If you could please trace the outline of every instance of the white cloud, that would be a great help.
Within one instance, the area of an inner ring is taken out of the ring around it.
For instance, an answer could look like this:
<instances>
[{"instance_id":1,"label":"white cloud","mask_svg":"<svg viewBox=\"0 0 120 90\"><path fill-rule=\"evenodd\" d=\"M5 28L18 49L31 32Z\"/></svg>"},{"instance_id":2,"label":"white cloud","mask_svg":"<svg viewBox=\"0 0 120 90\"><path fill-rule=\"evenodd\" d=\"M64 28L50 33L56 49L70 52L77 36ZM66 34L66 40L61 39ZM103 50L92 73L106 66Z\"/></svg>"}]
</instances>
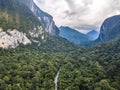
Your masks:
<instances>
[{"instance_id":1,"label":"white cloud","mask_svg":"<svg viewBox=\"0 0 120 90\"><path fill-rule=\"evenodd\" d=\"M106 18L113 15L120 14L120 0L34 0L37 5L43 10L47 12L53 16L54 18L54 20L58 26L64 25L66 26L70 26L70 27L79 29L84 30L98 29L104 20Z\"/></svg>"}]
</instances>

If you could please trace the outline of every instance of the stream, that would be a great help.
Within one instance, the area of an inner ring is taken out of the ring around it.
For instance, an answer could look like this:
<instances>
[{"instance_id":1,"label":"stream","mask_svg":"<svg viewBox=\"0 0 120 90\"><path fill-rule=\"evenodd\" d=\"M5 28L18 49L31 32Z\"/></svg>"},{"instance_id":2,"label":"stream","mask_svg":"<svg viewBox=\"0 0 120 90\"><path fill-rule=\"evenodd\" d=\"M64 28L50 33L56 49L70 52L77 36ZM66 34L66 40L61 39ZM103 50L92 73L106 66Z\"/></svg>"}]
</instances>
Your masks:
<instances>
[{"instance_id":1,"label":"stream","mask_svg":"<svg viewBox=\"0 0 120 90\"><path fill-rule=\"evenodd\" d=\"M59 74L61 70L61 67L57 72L57 73L54 80L55 88L55 90L58 90L58 82Z\"/></svg>"}]
</instances>

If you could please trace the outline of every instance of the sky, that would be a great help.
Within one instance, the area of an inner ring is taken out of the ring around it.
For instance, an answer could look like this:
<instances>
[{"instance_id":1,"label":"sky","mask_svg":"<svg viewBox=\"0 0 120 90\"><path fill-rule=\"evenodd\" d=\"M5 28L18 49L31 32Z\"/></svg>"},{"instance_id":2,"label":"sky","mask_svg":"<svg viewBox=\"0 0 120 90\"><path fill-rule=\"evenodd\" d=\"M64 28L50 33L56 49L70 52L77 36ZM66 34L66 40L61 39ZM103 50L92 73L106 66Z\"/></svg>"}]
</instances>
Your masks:
<instances>
[{"instance_id":1,"label":"sky","mask_svg":"<svg viewBox=\"0 0 120 90\"><path fill-rule=\"evenodd\" d=\"M40 8L41 9L46 12L53 16L53 18L55 22L58 27L63 26L68 26L84 33L86 33L90 30L97 30L99 31L101 25L105 19L114 15L116 15L120 14L120 0L34 0L34 1Z\"/></svg>"}]
</instances>

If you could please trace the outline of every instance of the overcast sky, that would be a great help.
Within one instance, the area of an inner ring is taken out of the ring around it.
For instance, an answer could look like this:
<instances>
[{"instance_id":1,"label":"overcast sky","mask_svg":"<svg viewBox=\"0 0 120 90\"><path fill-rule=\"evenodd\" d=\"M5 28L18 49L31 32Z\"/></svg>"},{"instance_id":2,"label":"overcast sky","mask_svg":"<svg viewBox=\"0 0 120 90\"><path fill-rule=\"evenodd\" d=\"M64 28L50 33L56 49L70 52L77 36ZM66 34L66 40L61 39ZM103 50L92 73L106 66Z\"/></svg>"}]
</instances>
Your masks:
<instances>
[{"instance_id":1,"label":"overcast sky","mask_svg":"<svg viewBox=\"0 0 120 90\"><path fill-rule=\"evenodd\" d=\"M53 16L55 22L58 27L61 26L67 26L78 29L78 30L82 30L84 32L95 29L95 30L100 28L100 24L101 25L105 18L115 15L120 14L120 0L34 0L37 5L43 10Z\"/></svg>"}]
</instances>

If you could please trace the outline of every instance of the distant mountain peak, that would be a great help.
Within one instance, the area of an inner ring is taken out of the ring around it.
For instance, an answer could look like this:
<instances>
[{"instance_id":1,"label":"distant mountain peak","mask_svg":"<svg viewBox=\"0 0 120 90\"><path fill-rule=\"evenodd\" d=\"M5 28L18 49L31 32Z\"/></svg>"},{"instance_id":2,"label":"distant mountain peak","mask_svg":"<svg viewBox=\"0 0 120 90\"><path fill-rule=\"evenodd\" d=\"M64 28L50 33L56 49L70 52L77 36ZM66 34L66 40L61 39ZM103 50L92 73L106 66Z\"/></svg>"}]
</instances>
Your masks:
<instances>
[{"instance_id":1,"label":"distant mountain peak","mask_svg":"<svg viewBox=\"0 0 120 90\"><path fill-rule=\"evenodd\" d=\"M113 39L119 36L120 34L120 15L117 15L110 17L106 19L105 20L102 25L100 30L100 34L98 39L101 41L108 41Z\"/></svg>"},{"instance_id":2,"label":"distant mountain peak","mask_svg":"<svg viewBox=\"0 0 120 90\"><path fill-rule=\"evenodd\" d=\"M52 35L58 35L59 34L59 30L57 26L56 26L52 16L46 12L41 10L39 6L37 6L37 4L33 1L35 0L29 0L31 1L27 0L22 0L20 1L27 5L36 16L41 22L44 27L45 27L46 32Z\"/></svg>"},{"instance_id":3,"label":"distant mountain peak","mask_svg":"<svg viewBox=\"0 0 120 90\"><path fill-rule=\"evenodd\" d=\"M90 31L86 34L91 33L97 33L97 31L96 30L92 30Z\"/></svg>"},{"instance_id":4,"label":"distant mountain peak","mask_svg":"<svg viewBox=\"0 0 120 90\"><path fill-rule=\"evenodd\" d=\"M99 34L99 32L95 30L92 30L86 34L90 40L94 40L98 38Z\"/></svg>"},{"instance_id":5,"label":"distant mountain peak","mask_svg":"<svg viewBox=\"0 0 120 90\"><path fill-rule=\"evenodd\" d=\"M65 38L71 42L76 43L74 44L81 45L85 43L85 42L89 42L89 40L85 34L81 33L78 31L67 26L62 26L58 29L60 29L60 34L59 35L64 38Z\"/></svg>"}]
</instances>

